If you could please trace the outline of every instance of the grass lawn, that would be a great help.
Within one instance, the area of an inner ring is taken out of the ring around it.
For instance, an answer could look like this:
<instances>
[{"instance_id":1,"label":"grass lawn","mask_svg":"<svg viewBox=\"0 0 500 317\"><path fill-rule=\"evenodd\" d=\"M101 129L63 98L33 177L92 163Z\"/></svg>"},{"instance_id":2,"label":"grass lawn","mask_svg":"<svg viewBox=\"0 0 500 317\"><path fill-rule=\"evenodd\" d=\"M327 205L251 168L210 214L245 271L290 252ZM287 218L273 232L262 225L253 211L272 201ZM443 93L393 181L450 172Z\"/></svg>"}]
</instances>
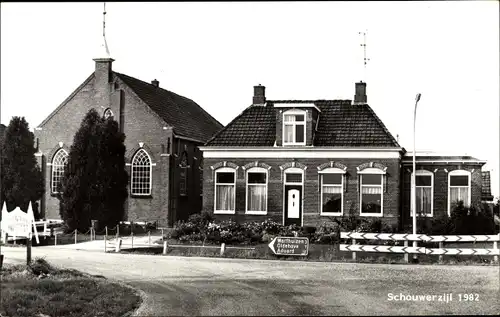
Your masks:
<instances>
[{"instance_id":1,"label":"grass lawn","mask_svg":"<svg viewBox=\"0 0 500 317\"><path fill-rule=\"evenodd\" d=\"M128 316L139 307L141 300L139 295L131 288L110 282L103 277L88 275L75 270L59 269L50 265L43 259L35 259L31 265L5 265L0 273L1 283L1 293L0 316L61 316L101 316L105 317L122 316Z\"/></svg>"}]
</instances>

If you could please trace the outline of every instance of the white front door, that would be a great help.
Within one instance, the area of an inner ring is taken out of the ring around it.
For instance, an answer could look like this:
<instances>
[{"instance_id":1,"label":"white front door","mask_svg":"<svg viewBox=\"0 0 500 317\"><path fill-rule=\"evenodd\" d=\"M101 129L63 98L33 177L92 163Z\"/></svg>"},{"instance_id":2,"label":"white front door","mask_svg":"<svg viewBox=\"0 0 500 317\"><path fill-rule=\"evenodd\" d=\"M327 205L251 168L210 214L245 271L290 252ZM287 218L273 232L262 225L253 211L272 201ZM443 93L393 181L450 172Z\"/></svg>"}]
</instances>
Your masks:
<instances>
[{"instance_id":1,"label":"white front door","mask_svg":"<svg viewBox=\"0 0 500 317\"><path fill-rule=\"evenodd\" d=\"M300 191L296 189L293 189L288 191L288 214L288 218L297 219L300 217Z\"/></svg>"}]
</instances>

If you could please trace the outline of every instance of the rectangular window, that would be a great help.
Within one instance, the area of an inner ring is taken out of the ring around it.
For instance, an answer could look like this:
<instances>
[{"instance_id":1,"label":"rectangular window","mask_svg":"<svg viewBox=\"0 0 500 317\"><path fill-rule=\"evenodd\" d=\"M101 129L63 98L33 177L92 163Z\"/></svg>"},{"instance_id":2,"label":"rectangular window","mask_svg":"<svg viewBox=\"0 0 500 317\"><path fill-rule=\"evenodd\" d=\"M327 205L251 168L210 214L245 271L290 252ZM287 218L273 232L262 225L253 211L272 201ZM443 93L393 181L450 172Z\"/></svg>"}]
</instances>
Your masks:
<instances>
[{"instance_id":1,"label":"rectangular window","mask_svg":"<svg viewBox=\"0 0 500 317\"><path fill-rule=\"evenodd\" d=\"M285 176L285 182L288 183L302 183L302 174L300 173L286 173Z\"/></svg>"},{"instance_id":2,"label":"rectangular window","mask_svg":"<svg viewBox=\"0 0 500 317\"><path fill-rule=\"evenodd\" d=\"M416 205L417 215L423 215L432 216L432 175L416 175Z\"/></svg>"},{"instance_id":3,"label":"rectangular window","mask_svg":"<svg viewBox=\"0 0 500 317\"><path fill-rule=\"evenodd\" d=\"M382 183L383 175L379 174L362 174L361 177L361 215L370 216L382 216L382 211L383 191L382 189L383 185Z\"/></svg>"},{"instance_id":4,"label":"rectangular window","mask_svg":"<svg viewBox=\"0 0 500 317\"><path fill-rule=\"evenodd\" d=\"M321 198L322 208L321 213L327 215L342 215L342 206L343 184L343 174L325 174L327 173L321 175Z\"/></svg>"},{"instance_id":5,"label":"rectangular window","mask_svg":"<svg viewBox=\"0 0 500 317\"><path fill-rule=\"evenodd\" d=\"M305 114L285 114L283 121L283 144L292 144L305 145Z\"/></svg>"},{"instance_id":6,"label":"rectangular window","mask_svg":"<svg viewBox=\"0 0 500 317\"><path fill-rule=\"evenodd\" d=\"M215 211L224 213L225 212L234 212L235 208L235 172L231 171L232 172L216 172L215 195Z\"/></svg>"},{"instance_id":7,"label":"rectangular window","mask_svg":"<svg viewBox=\"0 0 500 317\"><path fill-rule=\"evenodd\" d=\"M253 172L249 171L247 174L247 213L267 213L267 172Z\"/></svg>"}]
</instances>

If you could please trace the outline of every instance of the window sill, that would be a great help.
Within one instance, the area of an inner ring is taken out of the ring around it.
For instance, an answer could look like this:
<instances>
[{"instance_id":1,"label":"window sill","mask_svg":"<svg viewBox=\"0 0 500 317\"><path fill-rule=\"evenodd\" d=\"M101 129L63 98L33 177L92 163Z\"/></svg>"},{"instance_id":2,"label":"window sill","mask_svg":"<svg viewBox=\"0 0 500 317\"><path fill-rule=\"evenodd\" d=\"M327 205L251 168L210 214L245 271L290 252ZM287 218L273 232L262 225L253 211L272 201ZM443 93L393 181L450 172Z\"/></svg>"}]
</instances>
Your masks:
<instances>
[{"instance_id":1,"label":"window sill","mask_svg":"<svg viewBox=\"0 0 500 317\"><path fill-rule=\"evenodd\" d=\"M235 214L235 213L234 209L233 211L223 210L216 210L215 209L214 214Z\"/></svg>"},{"instance_id":2,"label":"window sill","mask_svg":"<svg viewBox=\"0 0 500 317\"><path fill-rule=\"evenodd\" d=\"M141 199L151 199L153 198L151 194L145 195L130 194L130 198Z\"/></svg>"},{"instance_id":3,"label":"window sill","mask_svg":"<svg viewBox=\"0 0 500 317\"><path fill-rule=\"evenodd\" d=\"M320 213L320 216L343 216L343 214L341 213L330 213L324 212L326 213Z\"/></svg>"},{"instance_id":4,"label":"window sill","mask_svg":"<svg viewBox=\"0 0 500 317\"><path fill-rule=\"evenodd\" d=\"M420 217L429 217L429 218L433 217L433 214L418 215L417 213L417 218ZM411 213L410 217L413 218L413 213Z\"/></svg>"},{"instance_id":5,"label":"window sill","mask_svg":"<svg viewBox=\"0 0 500 317\"><path fill-rule=\"evenodd\" d=\"M267 215L267 211L246 211L245 215Z\"/></svg>"},{"instance_id":6,"label":"window sill","mask_svg":"<svg viewBox=\"0 0 500 317\"><path fill-rule=\"evenodd\" d=\"M360 216L363 217L383 217L383 213L379 214L374 214L366 213L362 214L364 213L360 213Z\"/></svg>"}]
</instances>

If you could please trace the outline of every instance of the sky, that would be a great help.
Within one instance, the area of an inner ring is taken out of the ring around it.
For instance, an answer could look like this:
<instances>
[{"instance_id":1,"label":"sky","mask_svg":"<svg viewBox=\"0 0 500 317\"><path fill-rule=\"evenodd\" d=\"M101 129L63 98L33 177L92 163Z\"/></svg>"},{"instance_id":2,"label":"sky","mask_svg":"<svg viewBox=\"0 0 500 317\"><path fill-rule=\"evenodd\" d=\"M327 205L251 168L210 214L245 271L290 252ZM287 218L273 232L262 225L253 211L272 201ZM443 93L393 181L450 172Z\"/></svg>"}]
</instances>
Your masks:
<instances>
[{"instance_id":1,"label":"sky","mask_svg":"<svg viewBox=\"0 0 500 317\"><path fill-rule=\"evenodd\" d=\"M295 2L180 2L128 3L112 2L106 4L106 37L115 70L148 82L157 78L161 87L194 100L220 122L226 125L252 103L253 86L260 84L266 86L266 99L353 99L355 83L363 79L367 84L368 102L392 134L407 151L413 150L413 113L416 93L423 94L417 108L416 133L416 149L421 150L472 155L488 162L482 169L491 171L493 196L500 196L499 183L499 103L500 72L499 61L499 1L331 2ZM94 71L94 58L98 57L102 40L103 2L87 3L1 3L1 72L0 107L1 123L7 125L12 116L24 116L32 128L36 127ZM359 32L366 32L366 54L369 59L365 70L363 62L363 37Z\"/></svg>"}]
</instances>

